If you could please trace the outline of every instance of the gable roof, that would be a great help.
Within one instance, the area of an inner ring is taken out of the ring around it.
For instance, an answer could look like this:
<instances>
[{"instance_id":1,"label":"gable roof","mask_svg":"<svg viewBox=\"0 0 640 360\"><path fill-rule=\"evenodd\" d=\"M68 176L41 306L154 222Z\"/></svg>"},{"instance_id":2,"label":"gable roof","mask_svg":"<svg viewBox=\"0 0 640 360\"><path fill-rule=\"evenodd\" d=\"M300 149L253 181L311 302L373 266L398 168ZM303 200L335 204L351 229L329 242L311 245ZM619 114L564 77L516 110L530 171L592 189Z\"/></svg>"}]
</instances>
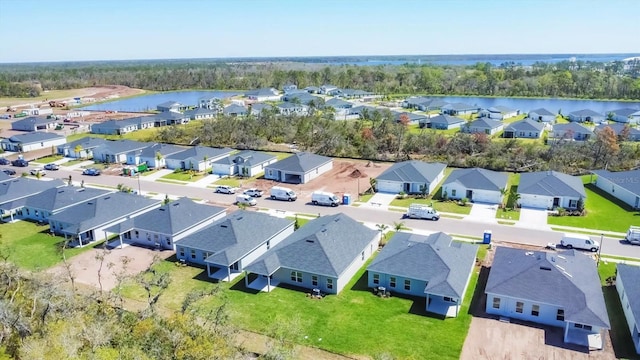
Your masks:
<instances>
[{"instance_id":1,"label":"gable roof","mask_svg":"<svg viewBox=\"0 0 640 360\"><path fill-rule=\"evenodd\" d=\"M282 109L299 109L297 108L304 109L308 107L309 106L302 104L295 104L291 102L282 102L284 103L277 104L276 107Z\"/></svg>"},{"instance_id":2,"label":"gable roof","mask_svg":"<svg viewBox=\"0 0 640 360\"><path fill-rule=\"evenodd\" d=\"M555 116L556 114L551 112L544 108L540 108L538 109L530 110L529 113L535 113L540 116Z\"/></svg>"},{"instance_id":3,"label":"gable roof","mask_svg":"<svg viewBox=\"0 0 640 360\"><path fill-rule=\"evenodd\" d=\"M460 123L464 123L465 121L466 120L453 116L441 114L434 117L428 118L428 122L433 124L434 123L445 124L450 125Z\"/></svg>"},{"instance_id":4,"label":"gable roof","mask_svg":"<svg viewBox=\"0 0 640 360\"><path fill-rule=\"evenodd\" d=\"M262 88L260 89L256 89L245 92L245 96L274 96L279 94L278 90L274 88Z\"/></svg>"},{"instance_id":5,"label":"gable roof","mask_svg":"<svg viewBox=\"0 0 640 360\"><path fill-rule=\"evenodd\" d=\"M445 109L449 109L458 111L473 110L477 110L478 106L471 105L464 103L448 103L450 104L443 105L442 108Z\"/></svg>"},{"instance_id":6,"label":"gable roof","mask_svg":"<svg viewBox=\"0 0 640 360\"><path fill-rule=\"evenodd\" d=\"M175 107L179 107L181 104L177 102L173 101L170 100L157 105L157 107L163 107L168 108Z\"/></svg>"},{"instance_id":7,"label":"gable roof","mask_svg":"<svg viewBox=\"0 0 640 360\"><path fill-rule=\"evenodd\" d=\"M35 126L42 125L46 125L55 123L58 121L55 119L49 119L45 117L28 117L23 119L12 122L12 128L21 127Z\"/></svg>"},{"instance_id":8,"label":"gable roof","mask_svg":"<svg viewBox=\"0 0 640 360\"><path fill-rule=\"evenodd\" d=\"M93 149L101 145L105 144L107 140L103 138L95 137L85 137L72 142L61 145L58 147L68 148L72 150L79 145L81 146L83 150L88 150Z\"/></svg>"},{"instance_id":9,"label":"gable roof","mask_svg":"<svg viewBox=\"0 0 640 360\"><path fill-rule=\"evenodd\" d=\"M202 107L197 107L197 108L183 112L185 116L194 117L198 115L215 115L218 113L214 110Z\"/></svg>"},{"instance_id":10,"label":"gable roof","mask_svg":"<svg viewBox=\"0 0 640 360\"><path fill-rule=\"evenodd\" d=\"M570 113L568 114L572 116L583 117L592 117L597 116L602 117L603 115L590 109L580 109L582 110L577 110Z\"/></svg>"},{"instance_id":11,"label":"gable roof","mask_svg":"<svg viewBox=\"0 0 640 360\"><path fill-rule=\"evenodd\" d=\"M368 228L343 213L319 217L312 220L289 236L284 240L245 268L249 272L265 275L270 275L280 268L284 268L332 277L339 277L353 262L361 253L378 235L377 231Z\"/></svg>"},{"instance_id":12,"label":"gable roof","mask_svg":"<svg viewBox=\"0 0 640 360\"><path fill-rule=\"evenodd\" d=\"M155 120L163 120L178 121L186 119L189 119L189 115L184 114L182 113L171 111L166 111L155 115L154 114Z\"/></svg>"},{"instance_id":13,"label":"gable roof","mask_svg":"<svg viewBox=\"0 0 640 360\"><path fill-rule=\"evenodd\" d=\"M354 105L351 103L338 98L331 98L325 102L325 106L333 107L336 108L340 108L351 107Z\"/></svg>"},{"instance_id":14,"label":"gable roof","mask_svg":"<svg viewBox=\"0 0 640 360\"><path fill-rule=\"evenodd\" d=\"M570 131L574 133L587 134L593 134L593 132L589 129L582 125L574 122L570 122L572 123L561 124L557 124L553 125L553 131L556 132L561 132L565 133Z\"/></svg>"},{"instance_id":15,"label":"gable roof","mask_svg":"<svg viewBox=\"0 0 640 360\"><path fill-rule=\"evenodd\" d=\"M598 125L595 129L595 131L598 131L602 130L606 127L607 127L611 128L616 136L620 135L620 133L626 128L630 129L628 133L629 137L636 137L640 136L640 130L635 127L629 125L625 123L612 123L610 124L602 124Z\"/></svg>"},{"instance_id":16,"label":"gable roof","mask_svg":"<svg viewBox=\"0 0 640 360\"><path fill-rule=\"evenodd\" d=\"M156 143L145 147L141 152L139 156L149 158L154 158L158 152L163 156L174 154L180 152L184 150L184 148L176 145L160 143Z\"/></svg>"},{"instance_id":17,"label":"gable roof","mask_svg":"<svg viewBox=\"0 0 640 360\"><path fill-rule=\"evenodd\" d=\"M44 210L50 212L55 212L73 205L102 196L111 192L106 190L91 188L80 188L69 186L62 186L54 188L49 188L43 191L12 202L3 204L0 209L9 210L24 206Z\"/></svg>"},{"instance_id":18,"label":"gable roof","mask_svg":"<svg viewBox=\"0 0 640 360\"><path fill-rule=\"evenodd\" d=\"M274 107L270 104L262 103L255 103L251 105L251 111L254 112L261 112L264 110L272 109Z\"/></svg>"},{"instance_id":19,"label":"gable roof","mask_svg":"<svg viewBox=\"0 0 640 360\"><path fill-rule=\"evenodd\" d=\"M294 224L292 220L274 217L267 214L253 211L239 210L194 233L187 236L178 242L178 246L184 246L212 253L204 261L209 263L226 266L231 265L268 240L279 234Z\"/></svg>"},{"instance_id":20,"label":"gable roof","mask_svg":"<svg viewBox=\"0 0 640 360\"><path fill-rule=\"evenodd\" d=\"M457 298L464 298L464 290L475 260L478 246L471 244L459 242L454 242L450 235L439 232L426 236L397 231L387 244L369 266L366 270L419 280L428 282L424 293L428 293Z\"/></svg>"},{"instance_id":21,"label":"gable roof","mask_svg":"<svg viewBox=\"0 0 640 360\"><path fill-rule=\"evenodd\" d=\"M215 158L229 154L235 150L228 148L217 148L198 146L194 146L181 151L167 156L166 159L179 160L196 159L199 161L203 161L205 156L208 158Z\"/></svg>"},{"instance_id":22,"label":"gable roof","mask_svg":"<svg viewBox=\"0 0 640 360\"><path fill-rule=\"evenodd\" d=\"M396 111L392 112L394 116L394 121L399 122L403 116L407 117L408 121L413 122L418 122L423 120L425 121L429 121L428 117L424 114L420 114L409 112L394 112Z\"/></svg>"},{"instance_id":23,"label":"gable roof","mask_svg":"<svg viewBox=\"0 0 640 360\"><path fill-rule=\"evenodd\" d=\"M640 109L624 108L622 109L618 109L610 112L613 113L615 115L624 116L628 117L633 115L636 116L640 116Z\"/></svg>"},{"instance_id":24,"label":"gable roof","mask_svg":"<svg viewBox=\"0 0 640 360\"><path fill-rule=\"evenodd\" d=\"M18 177L10 180L1 182L0 185L0 204L4 204L8 202L14 201L39 193L48 189L62 186L65 184L60 180L55 180L51 181L39 180Z\"/></svg>"},{"instance_id":25,"label":"gable roof","mask_svg":"<svg viewBox=\"0 0 640 360\"><path fill-rule=\"evenodd\" d=\"M65 137L61 135L55 133L41 132L29 132L31 133L20 134L12 136L7 139L3 139L3 141L7 141L12 143L16 143L29 144L61 139L65 139Z\"/></svg>"},{"instance_id":26,"label":"gable roof","mask_svg":"<svg viewBox=\"0 0 640 360\"><path fill-rule=\"evenodd\" d=\"M490 112L497 113L507 113L516 112L517 110L518 109L513 109L505 106L497 105L486 109Z\"/></svg>"},{"instance_id":27,"label":"gable roof","mask_svg":"<svg viewBox=\"0 0 640 360\"><path fill-rule=\"evenodd\" d=\"M3 172L0 172L0 182L7 181L13 179L13 177Z\"/></svg>"},{"instance_id":28,"label":"gable roof","mask_svg":"<svg viewBox=\"0 0 640 360\"><path fill-rule=\"evenodd\" d=\"M484 118L479 118L468 124L469 128L475 128L496 129L500 127L504 124L500 121L495 120L483 117Z\"/></svg>"},{"instance_id":29,"label":"gable roof","mask_svg":"<svg viewBox=\"0 0 640 360\"><path fill-rule=\"evenodd\" d=\"M376 179L379 180L393 181L407 183L431 183L443 172L446 167L446 165L442 163L428 163L416 160L403 161L405 162L396 163L377 177Z\"/></svg>"},{"instance_id":30,"label":"gable roof","mask_svg":"<svg viewBox=\"0 0 640 360\"><path fill-rule=\"evenodd\" d=\"M445 185L457 182L468 189L473 189L495 191L499 191L503 189L507 186L508 176L506 173L498 172L480 168L470 168L466 169L457 169L453 170L444 182Z\"/></svg>"},{"instance_id":31,"label":"gable roof","mask_svg":"<svg viewBox=\"0 0 640 360\"><path fill-rule=\"evenodd\" d=\"M246 114L248 110L245 106L240 105L236 104L231 104L223 109L223 113L226 115L231 114Z\"/></svg>"},{"instance_id":32,"label":"gable roof","mask_svg":"<svg viewBox=\"0 0 640 360\"><path fill-rule=\"evenodd\" d=\"M539 251L529 251L499 246L496 250L487 283L485 292L535 302L550 304L564 309L566 321L592 325L606 328L610 328L609 321L595 262L592 258L573 250L550 253Z\"/></svg>"},{"instance_id":33,"label":"gable roof","mask_svg":"<svg viewBox=\"0 0 640 360\"><path fill-rule=\"evenodd\" d=\"M513 131L525 131L523 132L530 131L541 132L544 128L544 124L529 118L527 118L522 120L514 122L506 126L504 130Z\"/></svg>"},{"instance_id":34,"label":"gable roof","mask_svg":"<svg viewBox=\"0 0 640 360\"><path fill-rule=\"evenodd\" d=\"M599 176L600 177L605 178L614 183L636 195L640 197L640 168L639 170L625 171L615 172L611 172L607 170L596 170L591 172Z\"/></svg>"},{"instance_id":35,"label":"gable roof","mask_svg":"<svg viewBox=\"0 0 640 360\"><path fill-rule=\"evenodd\" d=\"M268 168L282 171L304 173L311 171L323 165L333 161L332 158L306 152L298 152L286 158L269 165Z\"/></svg>"},{"instance_id":36,"label":"gable roof","mask_svg":"<svg viewBox=\"0 0 640 360\"><path fill-rule=\"evenodd\" d=\"M640 267L621 263L616 264L617 270L617 277L622 280L629 305L636 324L640 324L640 281L637 280L640 278Z\"/></svg>"},{"instance_id":37,"label":"gable roof","mask_svg":"<svg viewBox=\"0 0 640 360\"><path fill-rule=\"evenodd\" d=\"M578 197L586 198L586 193L581 178L554 171L539 171L541 172L521 173L520 182L518 186L518 193L523 194L528 194L548 196L557 196Z\"/></svg>"},{"instance_id":38,"label":"gable roof","mask_svg":"<svg viewBox=\"0 0 640 360\"><path fill-rule=\"evenodd\" d=\"M119 154L128 153L137 150L141 150L149 146L150 144L145 142L141 142L129 140L108 140L103 144L98 146L97 149L103 150L103 149L112 154Z\"/></svg>"}]
</instances>

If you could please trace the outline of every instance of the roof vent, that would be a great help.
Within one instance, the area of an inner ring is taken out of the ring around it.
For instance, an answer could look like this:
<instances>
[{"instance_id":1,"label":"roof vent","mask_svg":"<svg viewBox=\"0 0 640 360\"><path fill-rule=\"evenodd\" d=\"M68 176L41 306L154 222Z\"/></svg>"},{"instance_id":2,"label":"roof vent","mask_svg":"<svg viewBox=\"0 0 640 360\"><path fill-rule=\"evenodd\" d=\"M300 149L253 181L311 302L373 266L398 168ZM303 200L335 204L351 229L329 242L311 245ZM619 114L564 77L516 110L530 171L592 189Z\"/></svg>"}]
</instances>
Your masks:
<instances>
[{"instance_id":1,"label":"roof vent","mask_svg":"<svg viewBox=\"0 0 640 360\"><path fill-rule=\"evenodd\" d=\"M241 217L237 217L236 220L242 220L243 218L243 216L239 216Z\"/></svg>"},{"instance_id":2,"label":"roof vent","mask_svg":"<svg viewBox=\"0 0 640 360\"><path fill-rule=\"evenodd\" d=\"M103 199L106 200L107 200L111 198L112 197L108 196Z\"/></svg>"},{"instance_id":3,"label":"roof vent","mask_svg":"<svg viewBox=\"0 0 640 360\"><path fill-rule=\"evenodd\" d=\"M321 231L322 233L323 231L323 233L327 231L326 227L325 229L324 227Z\"/></svg>"},{"instance_id":4,"label":"roof vent","mask_svg":"<svg viewBox=\"0 0 640 360\"><path fill-rule=\"evenodd\" d=\"M64 193L64 190L61 190L57 192L59 194Z\"/></svg>"},{"instance_id":5,"label":"roof vent","mask_svg":"<svg viewBox=\"0 0 640 360\"><path fill-rule=\"evenodd\" d=\"M525 252L526 257L527 256L530 256L534 254L532 251L527 251L529 252Z\"/></svg>"},{"instance_id":6,"label":"roof vent","mask_svg":"<svg viewBox=\"0 0 640 360\"><path fill-rule=\"evenodd\" d=\"M312 239L306 239L306 242L310 243L314 243L315 241Z\"/></svg>"},{"instance_id":7,"label":"roof vent","mask_svg":"<svg viewBox=\"0 0 640 360\"><path fill-rule=\"evenodd\" d=\"M166 210L164 208L160 208L157 210L162 211L164 212Z\"/></svg>"},{"instance_id":8,"label":"roof vent","mask_svg":"<svg viewBox=\"0 0 640 360\"><path fill-rule=\"evenodd\" d=\"M229 227L225 224L221 224L223 225L221 225L219 226L223 228L227 228Z\"/></svg>"},{"instance_id":9,"label":"roof vent","mask_svg":"<svg viewBox=\"0 0 640 360\"><path fill-rule=\"evenodd\" d=\"M549 271L553 270L549 267L545 266L540 266L541 271L542 270Z\"/></svg>"},{"instance_id":10,"label":"roof vent","mask_svg":"<svg viewBox=\"0 0 640 360\"><path fill-rule=\"evenodd\" d=\"M173 206L176 207L174 206L178 206L181 204L178 202L176 202L171 205Z\"/></svg>"},{"instance_id":11,"label":"roof vent","mask_svg":"<svg viewBox=\"0 0 640 360\"><path fill-rule=\"evenodd\" d=\"M93 202L88 202L87 205L93 205Z\"/></svg>"}]
</instances>

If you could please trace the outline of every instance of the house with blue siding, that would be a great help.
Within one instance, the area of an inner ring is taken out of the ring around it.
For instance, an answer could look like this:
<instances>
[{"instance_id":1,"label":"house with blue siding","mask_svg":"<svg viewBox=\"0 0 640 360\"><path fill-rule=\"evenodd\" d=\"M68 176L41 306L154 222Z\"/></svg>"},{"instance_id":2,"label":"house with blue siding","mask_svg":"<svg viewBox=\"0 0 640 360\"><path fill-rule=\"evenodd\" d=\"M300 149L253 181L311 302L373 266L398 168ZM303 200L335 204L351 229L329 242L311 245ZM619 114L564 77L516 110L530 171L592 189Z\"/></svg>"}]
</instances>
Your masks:
<instances>
[{"instance_id":1,"label":"house with blue siding","mask_svg":"<svg viewBox=\"0 0 640 360\"><path fill-rule=\"evenodd\" d=\"M637 280L640 279L640 267L626 264L618 263L617 268L616 284L615 286L619 296L630 334L636 353L640 355L640 282Z\"/></svg>"},{"instance_id":2,"label":"house with blue siding","mask_svg":"<svg viewBox=\"0 0 640 360\"><path fill-rule=\"evenodd\" d=\"M503 130L504 124L500 121L495 120L485 117L479 118L471 122L466 124L462 127L461 131L469 133L481 133L490 136L494 135L499 132Z\"/></svg>"},{"instance_id":3,"label":"house with blue siding","mask_svg":"<svg viewBox=\"0 0 640 360\"><path fill-rule=\"evenodd\" d=\"M556 119L556 114L544 108L538 108L540 109L536 109L529 111L528 116L528 118L532 119L535 121L547 123L555 123Z\"/></svg>"},{"instance_id":4,"label":"house with blue siding","mask_svg":"<svg viewBox=\"0 0 640 360\"><path fill-rule=\"evenodd\" d=\"M581 110L574 111L568 114L568 120L571 122L581 122L579 123L586 122L599 123L605 120L605 118L602 114L589 109L583 109Z\"/></svg>"},{"instance_id":5,"label":"house with blue siding","mask_svg":"<svg viewBox=\"0 0 640 360\"><path fill-rule=\"evenodd\" d=\"M564 140L585 141L589 139L593 136L593 131L586 127L577 123L574 122L566 124L557 124L553 125L552 137L557 140Z\"/></svg>"},{"instance_id":6,"label":"house with blue siding","mask_svg":"<svg viewBox=\"0 0 640 360\"><path fill-rule=\"evenodd\" d=\"M640 109L625 108L623 109L619 109L611 111L612 116L611 120L621 123L627 123L633 125L640 124Z\"/></svg>"},{"instance_id":7,"label":"house with blue siding","mask_svg":"<svg viewBox=\"0 0 640 360\"><path fill-rule=\"evenodd\" d=\"M376 178L376 191L386 193L392 193L396 194L402 192L409 194L417 194L422 193L421 187L426 185L429 195L435 190L438 184L444 177L444 171L447 164L439 163L428 163L416 160L407 161L396 163L386 170Z\"/></svg>"},{"instance_id":8,"label":"house with blue siding","mask_svg":"<svg viewBox=\"0 0 640 360\"><path fill-rule=\"evenodd\" d=\"M425 128L423 127L440 130L445 130L459 128L463 126L466 122L465 120L454 116L444 115L437 115L437 116L429 118L420 122L420 128Z\"/></svg>"},{"instance_id":9,"label":"house with blue siding","mask_svg":"<svg viewBox=\"0 0 640 360\"><path fill-rule=\"evenodd\" d=\"M43 132L32 132L28 133L14 135L0 140L0 146L4 151L21 152L26 152L43 149L52 149L58 146L66 143L66 137L55 133Z\"/></svg>"},{"instance_id":10,"label":"house with blue siding","mask_svg":"<svg viewBox=\"0 0 640 360\"><path fill-rule=\"evenodd\" d=\"M93 150L98 147L105 144L107 140L103 138L91 137L85 137L70 143L66 143L58 146L57 149L57 153L66 157L79 158L94 158Z\"/></svg>"},{"instance_id":11,"label":"house with blue siding","mask_svg":"<svg viewBox=\"0 0 640 360\"><path fill-rule=\"evenodd\" d=\"M594 129L594 134L606 128L610 128L620 141L640 141L640 129L637 128L628 124L620 123L603 124L599 125Z\"/></svg>"},{"instance_id":12,"label":"house with blue siding","mask_svg":"<svg viewBox=\"0 0 640 360\"><path fill-rule=\"evenodd\" d=\"M503 137L506 138L524 138L539 139L542 135L545 127L544 123L530 118L527 118L522 120L514 122L508 125L504 128Z\"/></svg>"},{"instance_id":13,"label":"house with blue siding","mask_svg":"<svg viewBox=\"0 0 640 360\"><path fill-rule=\"evenodd\" d=\"M5 217L9 217L10 221L13 222L16 214L20 218L22 215L21 209L23 208L25 199L45 191L52 188L58 188L65 185L61 180L45 181L22 177L17 178L9 177L0 182L0 212L3 222Z\"/></svg>"}]
</instances>

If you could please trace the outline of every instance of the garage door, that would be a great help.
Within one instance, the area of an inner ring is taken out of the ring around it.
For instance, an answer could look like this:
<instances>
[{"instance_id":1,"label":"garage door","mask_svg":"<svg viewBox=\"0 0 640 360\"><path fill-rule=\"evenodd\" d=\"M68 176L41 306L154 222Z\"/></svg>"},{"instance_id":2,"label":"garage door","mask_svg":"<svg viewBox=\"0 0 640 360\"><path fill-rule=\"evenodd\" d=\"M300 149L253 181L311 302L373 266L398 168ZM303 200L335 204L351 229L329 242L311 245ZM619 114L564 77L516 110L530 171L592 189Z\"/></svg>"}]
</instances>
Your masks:
<instances>
[{"instance_id":1,"label":"garage door","mask_svg":"<svg viewBox=\"0 0 640 360\"><path fill-rule=\"evenodd\" d=\"M483 191L474 191L473 194L472 198L474 202L482 202L487 203L498 204L499 202L499 194L498 192L497 196L495 192Z\"/></svg>"},{"instance_id":2,"label":"garage door","mask_svg":"<svg viewBox=\"0 0 640 360\"><path fill-rule=\"evenodd\" d=\"M549 199L548 198L543 196L528 195L522 195L520 201L520 202L523 207L527 207L545 209L547 208L549 203Z\"/></svg>"},{"instance_id":3,"label":"garage door","mask_svg":"<svg viewBox=\"0 0 640 360\"><path fill-rule=\"evenodd\" d=\"M396 194L403 190L402 189L402 183L389 181L381 180L383 181L378 181L377 186L377 191L380 192L391 193Z\"/></svg>"}]
</instances>

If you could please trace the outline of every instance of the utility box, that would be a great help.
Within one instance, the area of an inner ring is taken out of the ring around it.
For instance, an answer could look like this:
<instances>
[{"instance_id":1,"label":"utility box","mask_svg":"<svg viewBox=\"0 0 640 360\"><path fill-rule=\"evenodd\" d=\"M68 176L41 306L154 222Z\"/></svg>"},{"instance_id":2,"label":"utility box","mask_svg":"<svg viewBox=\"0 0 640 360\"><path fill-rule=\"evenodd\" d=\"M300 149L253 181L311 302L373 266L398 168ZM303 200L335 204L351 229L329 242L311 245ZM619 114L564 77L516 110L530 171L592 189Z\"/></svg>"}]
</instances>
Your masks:
<instances>
[{"instance_id":1,"label":"utility box","mask_svg":"<svg viewBox=\"0 0 640 360\"><path fill-rule=\"evenodd\" d=\"M492 231L490 230L485 230L484 233L483 240L483 244L490 244L491 242L492 235Z\"/></svg>"},{"instance_id":2,"label":"utility box","mask_svg":"<svg viewBox=\"0 0 640 360\"><path fill-rule=\"evenodd\" d=\"M343 204L346 205L350 205L352 201L352 199L350 194L343 194L342 201Z\"/></svg>"}]
</instances>

